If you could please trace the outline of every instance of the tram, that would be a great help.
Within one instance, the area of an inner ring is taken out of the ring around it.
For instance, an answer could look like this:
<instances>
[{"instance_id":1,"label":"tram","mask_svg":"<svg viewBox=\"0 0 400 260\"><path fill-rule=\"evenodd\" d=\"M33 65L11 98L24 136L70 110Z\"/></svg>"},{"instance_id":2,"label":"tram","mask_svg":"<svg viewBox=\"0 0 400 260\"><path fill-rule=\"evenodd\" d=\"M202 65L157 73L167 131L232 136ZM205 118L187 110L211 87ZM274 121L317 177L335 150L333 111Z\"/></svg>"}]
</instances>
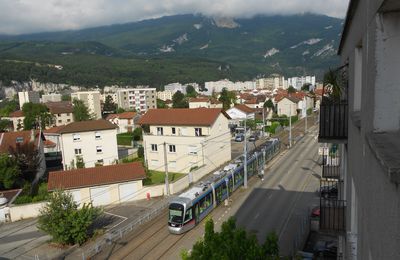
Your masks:
<instances>
[{"instance_id":1,"label":"tram","mask_svg":"<svg viewBox=\"0 0 400 260\"><path fill-rule=\"evenodd\" d=\"M181 234L186 232L194 227L204 219L211 211L230 197L232 193L240 187L244 182L244 162L241 160L236 160L230 163L221 170L216 172L208 179L192 188L170 201L169 208L169 213L168 226L170 233L177 234ZM248 156L247 163L247 172L248 178L260 173L266 163L269 161L279 152L280 144L279 140L274 139L257 148L253 153Z\"/></svg>"}]
</instances>

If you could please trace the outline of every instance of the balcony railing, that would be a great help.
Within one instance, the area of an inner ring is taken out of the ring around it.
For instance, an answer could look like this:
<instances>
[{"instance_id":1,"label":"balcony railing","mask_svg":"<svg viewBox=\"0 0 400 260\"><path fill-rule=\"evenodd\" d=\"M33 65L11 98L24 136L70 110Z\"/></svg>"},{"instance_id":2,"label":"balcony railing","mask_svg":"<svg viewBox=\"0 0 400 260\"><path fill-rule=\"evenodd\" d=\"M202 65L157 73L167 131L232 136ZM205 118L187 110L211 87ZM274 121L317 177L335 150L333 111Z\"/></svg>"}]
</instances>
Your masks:
<instances>
[{"instance_id":1,"label":"balcony railing","mask_svg":"<svg viewBox=\"0 0 400 260\"><path fill-rule=\"evenodd\" d=\"M320 106L320 114L319 137L319 142L335 143L340 142L346 142L347 138L348 130L348 106L347 102L343 103L343 102L339 103L325 102L323 100Z\"/></svg>"},{"instance_id":2,"label":"balcony railing","mask_svg":"<svg viewBox=\"0 0 400 260\"><path fill-rule=\"evenodd\" d=\"M322 176L323 178L336 179L340 179L341 176L340 169L341 171L340 166L324 165L322 167Z\"/></svg>"},{"instance_id":3,"label":"balcony railing","mask_svg":"<svg viewBox=\"0 0 400 260\"><path fill-rule=\"evenodd\" d=\"M346 231L346 200L328 199L321 198L320 203L320 230L329 232L338 233Z\"/></svg>"}]
</instances>

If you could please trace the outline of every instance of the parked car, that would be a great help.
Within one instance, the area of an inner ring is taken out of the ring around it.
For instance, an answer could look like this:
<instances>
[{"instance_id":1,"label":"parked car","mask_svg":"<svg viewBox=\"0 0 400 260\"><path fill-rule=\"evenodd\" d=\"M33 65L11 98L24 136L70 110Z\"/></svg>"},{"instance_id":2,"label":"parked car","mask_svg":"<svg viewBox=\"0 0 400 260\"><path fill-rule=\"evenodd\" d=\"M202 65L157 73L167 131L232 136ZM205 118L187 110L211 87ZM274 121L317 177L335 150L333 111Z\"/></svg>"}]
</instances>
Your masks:
<instances>
[{"instance_id":1,"label":"parked car","mask_svg":"<svg viewBox=\"0 0 400 260\"><path fill-rule=\"evenodd\" d=\"M321 197L326 198L337 198L338 194L338 191L337 184L332 184L334 185L321 186L319 190L319 193Z\"/></svg>"},{"instance_id":2,"label":"parked car","mask_svg":"<svg viewBox=\"0 0 400 260\"><path fill-rule=\"evenodd\" d=\"M318 206L316 207L314 207L311 212L311 217L320 217L320 207Z\"/></svg>"},{"instance_id":3,"label":"parked car","mask_svg":"<svg viewBox=\"0 0 400 260\"><path fill-rule=\"evenodd\" d=\"M249 139L250 142L256 142L254 141L258 140L258 136L254 134L250 136Z\"/></svg>"},{"instance_id":4,"label":"parked car","mask_svg":"<svg viewBox=\"0 0 400 260\"><path fill-rule=\"evenodd\" d=\"M238 134L237 136L236 134L235 140L236 142L240 142L244 141L244 135L242 134Z\"/></svg>"}]
</instances>

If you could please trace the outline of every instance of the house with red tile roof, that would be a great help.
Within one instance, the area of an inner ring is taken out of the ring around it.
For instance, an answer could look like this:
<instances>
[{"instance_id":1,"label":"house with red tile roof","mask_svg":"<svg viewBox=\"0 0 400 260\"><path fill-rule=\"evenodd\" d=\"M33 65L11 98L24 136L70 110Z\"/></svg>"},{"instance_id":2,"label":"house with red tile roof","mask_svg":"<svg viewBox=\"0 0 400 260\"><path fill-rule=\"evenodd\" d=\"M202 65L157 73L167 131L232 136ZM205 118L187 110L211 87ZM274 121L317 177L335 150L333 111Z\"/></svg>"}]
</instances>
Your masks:
<instances>
[{"instance_id":1,"label":"house with red tile roof","mask_svg":"<svg viewBox=\"0 0 400 260\"><path fill-rule=\"evenodd\" d=\"M231 159L230 132L228 125L229 121L229 116L220 109L214 108L196 108L192 109L150 109L138 122L142 127L144 131L143 138L143 143L146 163L149 169L153 170L164 171L166 162L169 171L174 172L188 173L193 169L205 165L215 168L230 160Z\"/></svg>"},{"instance_id":2,"label":"house with red tile roof","mask_svg":"<svg viewBox=\"0 0 400 260\"><path fill-rule=\"evenodd\" d=\"M118 126L118 133L121 133L132 132L133 130L136 126L135 121L139 120L139 114L135 112L128 111L123 113L115 114L111 114L106 117L106 120Z\"/></svg>"},{"instance_id":3,"label":"house with red tile roof","mask_svg":"<svg viewBox=\"0 0 400 260\"><path fill-rule=\"evenodd\" d=\"M189 101L189 108L198 108L202 107L207 108L218 108L222 109L223 107L223 103L214 98L210 97L198 97L196 98L190 98Z\"/></svg>"},{"instance_id":4,"label":"house with red tile roof","mask_svg":"<svg viewBox=\"0 0 400 260\"><path fill-rule=\"evenodd\" d=\"M143 197L137 196L143 188L142 182L146 177L145 170L140 162L135 162L131 163L121 164L97 167L50 172L48 179L48 190L52 191L60 189L70 192L76 202L80 204L91 202L94 206L102 206L140 199Z\"/></svg>"},{"instance_id":5,"label":"house with red tile roof","mask_svg":"<svg viewBox=\"0 0 400 260\"><path fill-rule=\"evenodd\" d=\"M48 102L43 104L49 109L49 111L53 116L53 126L59 126L68 124L72 122L74 122L73 113L73 107L71 102L69 101L61 101L57 102Z\"/></svg>"},{"instance_id":6,"label":"house with red tile roof","mask_svg":"<svg viewBox=\"0 0 400 260\"><path fill-rule=\"evenodd\" d=\"M45 137L56 145L49 144L45 147L47 152L61 152L62 158L62 163L64 170L70 169L75 167L78 157L82 158L85 164L85 167L93 167L97 165L110 165L118 159L118 149L116 137L117 133L117 126L104 119L76 122L61 126L44 130ZM55 151L51 151L54 147Z\"/></svg>"},{"instance_id":7,"label":"house with red tile roof","mask_svg":"<svg viewBox=\"0 0 400 260\"><path fill-rule=\"evenodd\" d=\"M255 119L255 109L251 108L248 106L244 104L238 104L233 107L227 110L226 112L229 116L231 119L231 124L235 124L238 125L240 121L242 121L246 119Z\"/></svg>"},{"instance_id":8,"label":"house with red tile roof","mask_svg":"<svg viewBox=\"0 0 400 260\"><path fill-rule=\"evenodd\" d=\"M25 117L23 114L22 110L18 110L9 114L9 116L3 117L1 118L7 120L12 121L13 129L15 131L19 131L23 130L24 126L24 122Z\"/></svg>"}]
</instances>

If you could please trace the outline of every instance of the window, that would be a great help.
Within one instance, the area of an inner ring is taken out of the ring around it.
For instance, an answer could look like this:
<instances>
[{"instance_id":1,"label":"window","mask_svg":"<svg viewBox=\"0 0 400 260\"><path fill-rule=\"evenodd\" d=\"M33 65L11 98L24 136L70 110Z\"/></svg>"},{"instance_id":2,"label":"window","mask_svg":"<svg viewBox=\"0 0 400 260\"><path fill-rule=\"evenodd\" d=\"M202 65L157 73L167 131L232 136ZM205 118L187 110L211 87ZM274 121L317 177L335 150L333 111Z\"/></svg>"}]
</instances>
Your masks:
<instances>
[{"instance_id":1,"label":"window","mask_svg":"<svg viewBox=\"0 0 400 260\"><path fill-rule=\"evenodd\" d=\"M176 152L176 148L175 145L169 145L169 152L171 153L175 153Z\"/></svg>"},{"instance_id":2,"label":"window","mask_svg":"<svg viewBox=\"0 0 400 260\"><path fill-rule=\"evenodd\" d=\"M163 135L163 128L161 127L157 127L157 135Z\"/></svg>"},{"instance_id":3,"label":"window","mask_svg":"<svg viewBox=\"0 0 400 260\"><path fill-rule=\"evenodd\" d=\"M177 134L176 133L176 129L177 128L173 127L171 129L173 135Z\"/></svg>"},{"instance_id":4,"label":"window","mask_svg":"<svg viewBox=\"0 0 400 260\"><path fill-rule=\"evenodd\" d=\"M73 141L80 141L80 135L78 134L73 134Z\"/></svg>"},{"instance_id":5,"label":"window","mask_svg":"<svg viewBox=\"0 0 400 260\"><path fill-rule=\"evenodd\" d=\"M171 168L176 168L176 161L169 161L168 163L168 167Z\"/></svg>"},{"instance_id":6,"label":"window","mask_svg":"<svg viewBox=\"0 0 400 260\"><path fill-rule=\"evenodd\" d=\"M58 120L58 123L62 123L62 120Z\"/></svg>"},{"instance_id":7,"label":"window","mask_svg":"<svg viewBox=\"0 0 400 260\"><path fill-rule=\"evenodd\" d=\"M58 117L62 116L60 115L62 114L57 114Z\"/></svg>"},{"instance_id":8,"label":"window","mask_svg":"<svg viewBox=\"0 0 400 260\"><path fill-rule=\"evenodd\" d=\"M197 155L197 149L198 151L197 146L188 146L188 153L191 155Z\"/></svg>"},{"instance_id":9,"label":"window","mask_svg":"<svg viewBox=\"0 0 400 260\"><path fill-rule=\"evenodd\" d=\"M104 160L103 159L99 159L98 161L97 159L96 165L98 166L102 166L104 164Z\"/></svg>"},{"instance_id":10,"label":"window","mask_svg":"<svg viewBox=\"0 0 400 260\"><path fill-rule=\"evenodd\" d=\"M154 166L158 166L158 160L151 160L151 165Z\"/></svg>"},{"instance_id":11,"label":"window","mask_svg":"<svg viewBox=\"0 0 400 260\"><path fill-rule=\"evenodd\" d=\"M202 128L195 128L195 136L202 136Z\"/></svg>"},{"instance_id":12,"label":"window","mask_svg":"<svg viewBox=\"0 0 400 260\"><path fill-rule=\"evenodd\" d=\"M151 144L151 151L155 151L154 152L158 151L158 149L157 144Z\"/></svg>"},{"instance_id":13,"label":"window","mask_svg":"<svg viewBox=\"0 0 400 260\"><path fill-rule=\"evenodd\" d=\"M95 138L96 140L100 140L101 138L101 133L97 132L95 132Z\"/></svg>"},{"instance_id":14,"label":"window","mask_svg":"<svg viewBox=\"0 0 400 260\"><path fill-rule=\"evenodd\" d=\"M67 118L67 122L70 122L72 120L68 119Z\"/></svg>"},{"instance_id":15,"label":"window","mask_svg":"<svg viewBox=\"0 0 400 260\"><path fill-rule=\"evenodd\" d=\"M192 208L190 208L186 211L184 221L186 223L190 221L190 219L191 221L193 217L192 214Z\"/></svg>"},{"instance_id":16,"label":"window","mask_svg":"<svg viewBox=\"0 0 400 260\"><path fill-rule=\"evenodd\" d=\"M75 150L75 155L81 155L82 153L82 152L81 148L77 148L73 150Z\"/></svg>"},{"instance_id":17,"label":"window","mask_svg":"<svg viewBox=\"0 0 400 260\"><path fill-rule=\"evenodd\" d=\"M17 137L16 139L16 143L22 143L23 141L23 137Z\"/></svg>"},{"instance_id":18,"label":"window","mask_svg":"<svg viewBox=\"0 0 400 260\"><path fill-rule=\"evenodd\" d=\"M102 153L102 146L96 146L96 152L98 153Z\"/></svg>"},{"instance_id":19,"label":"window","mask_svg":"<svg viewBox=\"0 0 400 260\"><path fill-rule=\"evenodd\" d=\"M70 113L67 113L67 116L70 116Z\"/></svg>"}]
</instances>

